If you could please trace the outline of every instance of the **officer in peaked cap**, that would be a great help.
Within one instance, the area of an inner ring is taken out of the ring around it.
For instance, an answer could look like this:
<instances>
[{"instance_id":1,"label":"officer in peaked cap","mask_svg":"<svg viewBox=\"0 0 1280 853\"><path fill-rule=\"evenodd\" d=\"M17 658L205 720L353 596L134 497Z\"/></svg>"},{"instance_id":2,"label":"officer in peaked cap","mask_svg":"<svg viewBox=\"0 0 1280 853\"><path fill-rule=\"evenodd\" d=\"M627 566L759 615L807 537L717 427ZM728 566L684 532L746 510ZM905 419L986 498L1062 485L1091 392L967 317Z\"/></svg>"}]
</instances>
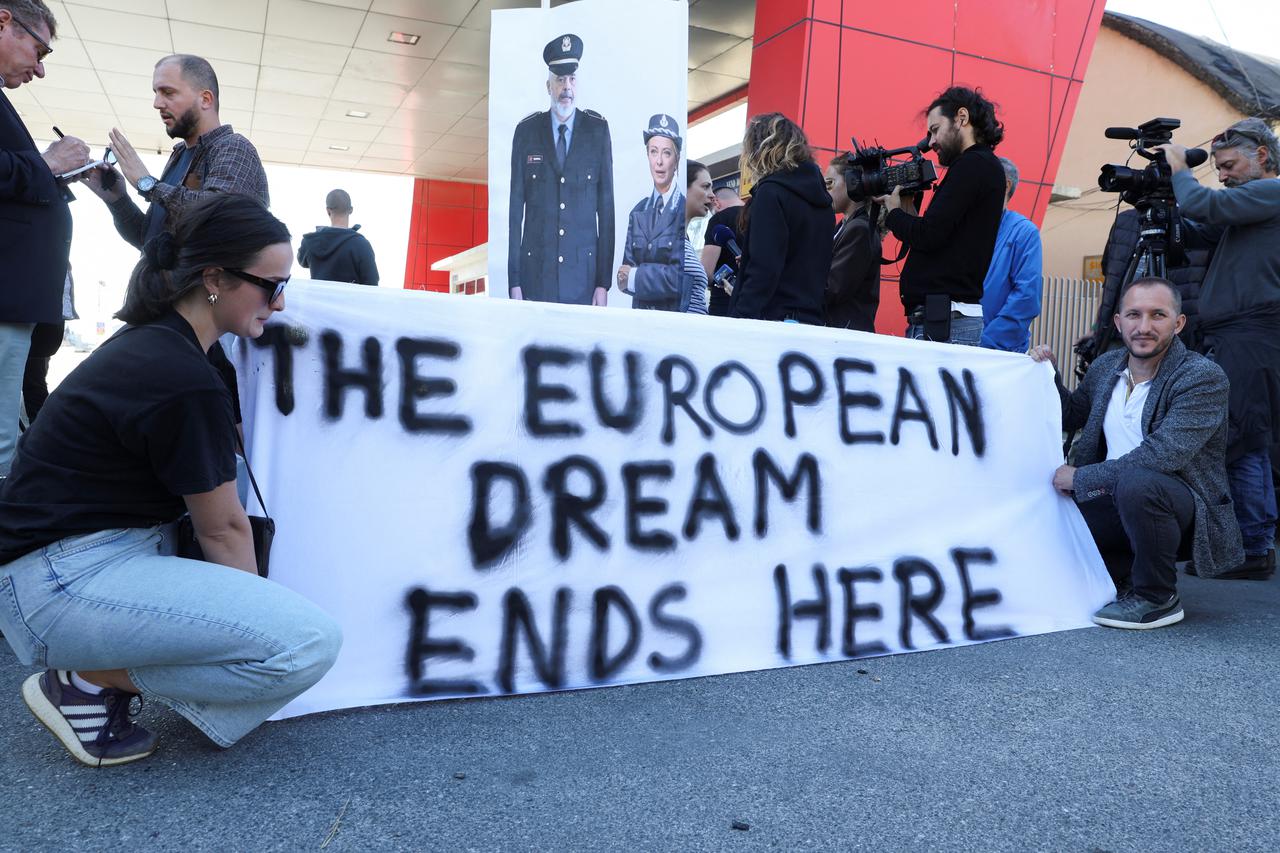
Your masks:
<instances>
[{"instance_id":1,"label":"officer in peaked cap","mask_svg":"<svg viewBox=\"0 0 1280 853\"><path fill-rule=\"evenodd\" d=\"M678 177L682 144L678 123L671 115L657 114L652 116L642 134L653 185L650 193L630 210L626 238L623 245L623 264L616 273L619 288L633 295L633 307L684 312L688 306L688 296L682 274L684 253L686 204Z\"/></svg>"},{"instance_id":2,"label":"officer in peaked cap","mask_svg":"<svg viewBox=\"0 0 1280 853\"><path fill-rule=\"evenodd\" d=\"M608 123L598 112L577 108L577 70L585 48L580 37L567 33L549 41L542 54L549 73L546 84L551 108L525 117L517 126L513 138L510 182L508 282L510 298L563 303L605 305L612 277L614 241L613 171Z\"/></svg>"},{"instance_id":3,"label":"officer in peaked cap","mask_svg":"<svg viewBox=\"0 0 1280 853\"><path fill-rule=\"evenodd\" d=\"M558 75L570 75L575 73L583 54L583 41L576 35L570 33L549 42L545 47L543 53L543 58L550 71Z\"/></svg>"}]
</instances>

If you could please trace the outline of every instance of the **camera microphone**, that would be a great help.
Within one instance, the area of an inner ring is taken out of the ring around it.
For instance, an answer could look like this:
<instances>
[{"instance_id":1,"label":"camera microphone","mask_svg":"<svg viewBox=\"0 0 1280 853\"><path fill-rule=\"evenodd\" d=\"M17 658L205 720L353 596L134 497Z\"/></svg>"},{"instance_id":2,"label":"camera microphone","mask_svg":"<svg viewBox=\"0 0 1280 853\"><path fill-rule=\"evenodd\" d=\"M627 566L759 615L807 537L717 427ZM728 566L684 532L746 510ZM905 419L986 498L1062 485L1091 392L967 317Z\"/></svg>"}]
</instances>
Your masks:
<instances>
[{"instance_id":1,"label":"camera microphone","mask_svg":"<svg viewBox=\"0 0 1280 853\"><path fill-rule=\"evenodd\" d=\"M1104 132L1104 136L1109 139L1126 140L1133 140L1141 138L1141 132L1135 128L1121 127L1107 127Z\"/></svg>"},{"instance_id":2,"label":"camera microphone","mask_svg":"<svg viewBox=\"0 0 1280 853\"><path fill-rule=\"evenodd\" d=\"M1194 168L1204 163L1208 158L1208 153L1202 149L1192 148L1185 152L1186 159L1188 166Z\"/></svg>"},{"instance_id":3,"label":"camera microphone","mask_svg":"<svg viewBox=\"0 0 1280 853\"><path fill-rule=\"evenodd\" d=\"M734 232L727 225L719 224L712 231L710 237L711 242L715 245L728 250L736 257L742 256L742 252L735 240Z\"/></svg>"}]
</instances>

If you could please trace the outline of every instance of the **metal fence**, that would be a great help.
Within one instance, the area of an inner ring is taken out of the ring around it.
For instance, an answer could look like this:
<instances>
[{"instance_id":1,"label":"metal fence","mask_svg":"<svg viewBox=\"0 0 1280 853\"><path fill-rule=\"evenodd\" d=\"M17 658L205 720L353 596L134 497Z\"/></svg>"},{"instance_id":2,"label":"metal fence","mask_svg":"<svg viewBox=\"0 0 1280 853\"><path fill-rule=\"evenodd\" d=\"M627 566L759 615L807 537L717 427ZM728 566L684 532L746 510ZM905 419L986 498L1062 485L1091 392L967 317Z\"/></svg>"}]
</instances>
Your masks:
<instances>
[{"instance_id":1,"label":"metal fence","mask_svg":"<svg viewBox=\"0 0 1280 853\"><path fill-rule=\"evenodd\" d=\"M1046 276L1043 284L1041 313L1031 326L1031 345L1048 344L1057 355L1060 373L1068 387L1074 387L1076 383L1074 370L1077 359L1072 348L1078 338L1091 331L1101 297L1102 283L1098 281Z\"/></svg>"}]
</instances>

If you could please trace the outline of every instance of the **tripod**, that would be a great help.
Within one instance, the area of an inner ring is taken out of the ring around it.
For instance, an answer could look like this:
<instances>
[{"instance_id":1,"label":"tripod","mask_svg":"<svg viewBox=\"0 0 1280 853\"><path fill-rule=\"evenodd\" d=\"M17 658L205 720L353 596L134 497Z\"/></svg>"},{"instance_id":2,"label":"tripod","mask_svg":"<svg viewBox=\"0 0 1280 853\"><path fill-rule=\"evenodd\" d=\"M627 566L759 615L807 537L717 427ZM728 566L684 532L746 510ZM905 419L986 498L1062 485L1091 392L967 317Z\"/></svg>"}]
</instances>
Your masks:
<instances>
[{"instance_id":1,"label":"tripod","mask_svg":"<svg viewBox=\"0 0 1280 853\"><path fill-rule=\"evenodd\" d=\"M1185 260L1183 245L1182 224L1178 217L1176 203L1171 192L1150 195L1130 201L1139 217L1139 235L1124 274L1114 294L1116 302L1111 311L1099 312L1105 317L1110 315L1118 305L1120 295L1131 282L1148 277L1167 278L1167 271L1171 261L1174 267ZM1077 379L1082 379L1093 359L1110 348L1115 338L1116 330L1110 322L1099 322L1096 335L1075 350L1078 356L1075 368Z\"/></svg>"}]
</instances>

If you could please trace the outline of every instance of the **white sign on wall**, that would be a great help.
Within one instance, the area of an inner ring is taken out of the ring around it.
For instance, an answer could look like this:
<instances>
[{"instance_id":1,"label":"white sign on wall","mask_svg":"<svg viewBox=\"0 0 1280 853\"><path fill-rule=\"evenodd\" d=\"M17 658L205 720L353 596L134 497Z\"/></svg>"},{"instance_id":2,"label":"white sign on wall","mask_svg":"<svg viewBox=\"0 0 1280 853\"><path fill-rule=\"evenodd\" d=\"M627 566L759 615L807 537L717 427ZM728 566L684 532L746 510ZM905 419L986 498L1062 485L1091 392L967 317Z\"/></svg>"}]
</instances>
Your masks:
<instances>
[{"instance_id":1,"label":"white sign on wall","mask_svg":"<svg viewBox=\"0 0 1280 853\"><path fill-rule=\"evenodd\" d=\"M489 293L507 298L512 276L525 299L573 304L590 304L596 285L607 285L607 305L628 308L632 299L615 286L631 210L654 190L644 136L654 115L669 116L669 127L682 139L687 136L688 3L665 0L580 0L554 9L497 10L492 14L489 89ZM557 159L559 117L570 116L564 162ZM683 198L687 178L681 166L674 184Z\"/></svg>"},{"instance_id":2,"label":"white sign on wall","mask_svg":"<svg viewBox=\"0 0 1280 853\"><path fill-rule=\"evenodd\" d=\"M304 283L263 338L239 352L250 456L278 523L272 577L318 603L342 624L346 641L334 670L281 715L398 701L613 685L915 651L1079 627L1115 593L1082 518L1049 484L1062 455L1058 404L1049 369L1023 356L814 327L653 312L601 312L588 307L526 304Z\"/></svg>"}]
</instances>

